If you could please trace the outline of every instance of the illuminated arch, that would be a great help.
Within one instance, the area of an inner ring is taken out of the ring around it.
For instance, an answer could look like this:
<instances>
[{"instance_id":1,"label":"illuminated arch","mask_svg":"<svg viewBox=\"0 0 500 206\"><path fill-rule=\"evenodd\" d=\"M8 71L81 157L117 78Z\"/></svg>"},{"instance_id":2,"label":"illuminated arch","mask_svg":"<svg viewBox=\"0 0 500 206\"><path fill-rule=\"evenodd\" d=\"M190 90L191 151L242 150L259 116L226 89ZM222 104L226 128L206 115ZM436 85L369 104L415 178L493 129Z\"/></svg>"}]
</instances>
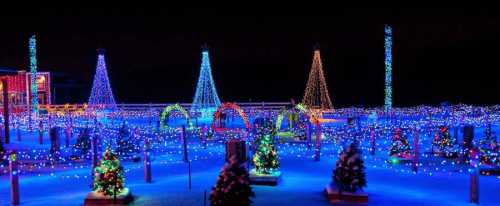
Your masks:
<instances>
[{"instance_id":1,"label":"illuminated arch","mask_svg":"<svg viewBox=\"0 0 500 206\"><path fill-rule=\"evenodd\" d=\"M163 112L161 114L160 127L162 130L166 128L165 119L170 116L170 113L174 110L181 112L187 121L188 125L189 128L193 127L190 116L187 110L183 108L180 104L176 103L177 104L170 105L164 108Z\"/></svg>"},{"instance_id":2,"label":"illuminated arch","mask_svg":"<svg viewBox=\"0 0 500 206\"><path fill-rule=\"evenodd\" d=\"M281 127L282 122L285 115L285 114L289 114L291 113L290 110L295 110L302 113L306 115L306 116L312 123L316 123L318 121L316 117L307 109L305 105L301 104L297 104L294 108L288 109L282 109L278 114L275 127L276 131L280 131L279 130Z\"/></svg>"},{"instance_id":3,"label":"illuminated arch","mask_svg":"<svg viewBox=\"0 0 500 206\"><path fill-rule=\"evenodd\" d=\"M240 115L243 120L246 130L249 131L251 127L249 123L248 118L245 112L235 103L227 102L228 103L224 103L218 107L216 111L213 116L213 120L211 126L211 127L214 131L218 129L220 130L222 128L216 128L216 125L217 119L221 118L220 117L221 112L231 109L235 111Z\"/></svg>"}]
</instances>

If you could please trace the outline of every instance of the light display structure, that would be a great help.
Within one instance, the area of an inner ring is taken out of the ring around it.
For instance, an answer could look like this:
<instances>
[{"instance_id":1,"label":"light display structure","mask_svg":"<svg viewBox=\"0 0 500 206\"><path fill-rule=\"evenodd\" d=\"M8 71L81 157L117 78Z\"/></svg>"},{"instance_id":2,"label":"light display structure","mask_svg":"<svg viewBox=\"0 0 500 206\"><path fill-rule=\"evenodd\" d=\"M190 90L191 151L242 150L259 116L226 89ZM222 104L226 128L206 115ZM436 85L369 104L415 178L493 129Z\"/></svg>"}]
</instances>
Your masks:
<instances>
[{"instance_id":1,"label":"light display structure","mask_svg":"<svg viewBox=\"0 0 500 206\"><path fill-rule=\"evenodd\" d=\"M98 49L98 59L96 68L96 72L94 78L93 85L89 99L88 105L88 109L95 111L113 111L117 109L117 107L112 91L109 81L108 76L106 64L104 55L105 51L104 49Z\"/></svg>"},{"instance_id":2,"label":"light display structure","mask_svg":"<svg viewBox=\"0 0 500 206\"><path fill-rule=\"evenodd\" d=\"M36 120L38 116L38 101L37 72L37 68L36 47L36 36L32 35L29 40L29 51L30 59L31 85L31 108L32 120L36 121Z\"/></svg>"},{"instance_id":3,"label":"light display structure","mask_svg":"<svg viewBox=\"0 0 500 206\"><path fill-rule=\"evenodd\" d=\"M180 104L176 103L177 104L170 105L164 108L163 112L161 113L160 124L160 128L163 130L167 128L168 127L166 123L168 120L172 111L179 111L185 118L186 119L188 128L192 128L193 126L192 121L191 123L191 118L188 111L181 106Z\"/></svg>"},{"instance_id":4,"label":"light display structure","mask_svg":"<svg viewBox=\"0 0 500 206\"><path fill-rule=\"evenodd\" d=\"M389 25L385 25L384 32L385 30L385 102L384 106L386 110L393 108L392 107L392 29Z\"/></svg>"},{"instance_id":5,"label":"light display structure","mask_svg":"<svg viewBox=\"0 0 500 206\"><path fill-rule=\"evenodd\" d=\"M202 61L201 65L200 72L194 97L192 105L190 111L192 113L200 113L202 118L211 118L217 107L221 106L221 103L217 93L213 78L212 73L209 56L208 48L205 44L202 51Z\"/></svg>"},{"instance_id":6,"label":"light display structure","mask_svg":"<svg viewBox=\"0 0 500 206\"><path fill-rule=\"evenodd\" d=\"M245 112L235 103L227 102L218 107L213 116L213 120L211 126L214 131L222 131L226 130L226 128L222 128L221 125L217 125L217 120L219 120L220 119L223 112L229 110L233 110L237 112L241 117L243 121L246 130L250 132L251 127L247 116Z\"/></svg>"},{"instance_id":7,"label":"light display structure","mask_svg":"<svg viewBox=\"0 0 500 206\"><path fill-rule=\"evenodd\" d=\"M309 108L319 110L328 110L333 109L332 103L329 94L322 66L320 51L319 46L315 46L314 52L313 61L305 91L304 96L301 103L305 105Z\"/></svg>"}]
</instances>

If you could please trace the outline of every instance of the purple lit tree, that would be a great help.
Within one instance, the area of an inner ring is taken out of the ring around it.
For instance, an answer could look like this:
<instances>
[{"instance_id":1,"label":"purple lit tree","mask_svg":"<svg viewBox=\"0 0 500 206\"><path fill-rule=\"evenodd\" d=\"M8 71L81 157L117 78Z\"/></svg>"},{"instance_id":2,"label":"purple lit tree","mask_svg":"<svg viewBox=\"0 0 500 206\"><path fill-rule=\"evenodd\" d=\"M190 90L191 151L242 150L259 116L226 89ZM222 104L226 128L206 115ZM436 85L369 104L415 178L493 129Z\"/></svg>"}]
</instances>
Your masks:
<instances>
[{"instance_id":1,"label":"purple lit tree","mask_svg":"<svg viewBox=\"0 0 500 206\"><path fill-rule=\"evenodd\" d=\"M117 109L116 103L114 99L111 87L109 81L106 66L104 55L105 51L104 49L98 49L98 58L95 76L94 77L93 85L91 93L88 104L88 108L92 110L113 110Z\"/></svg>"}]
</instances>

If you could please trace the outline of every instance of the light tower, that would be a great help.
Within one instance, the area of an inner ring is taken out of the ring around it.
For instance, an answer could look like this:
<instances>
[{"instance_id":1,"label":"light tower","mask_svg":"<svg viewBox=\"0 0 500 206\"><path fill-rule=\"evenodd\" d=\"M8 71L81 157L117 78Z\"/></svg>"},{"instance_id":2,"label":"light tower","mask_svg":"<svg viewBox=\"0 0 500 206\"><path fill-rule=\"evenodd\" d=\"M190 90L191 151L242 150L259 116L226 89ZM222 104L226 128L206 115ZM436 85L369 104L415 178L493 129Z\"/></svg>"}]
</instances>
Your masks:
<instances>
[{"instance_id":1,"label":"light tower","mask_svg":"<svg viewBox=\"0 0 500 206\"><path fill-rule=\"evenodd\" d=\"M392 28L388 25L386 24L384 29L385 31L385 99L384 103L385 102L384 106L386 110L388 110L392 108Z\"/></svg>"},{"instance_id":2,"label":"light tower","mask_svg":"<svg viewBox=\"0 0 500 206\"><path fill-rule=\"evenodd\" d=\"M32 120L35 122L38 116L38 97L37 76L37 66L36 45L36 36L32 35L29 40L29 48L30 64L30 68L31 76L30 80L31 102L31 110Z\"/></svg>"},{"instance_id":3,"label":"light tower","mask_svg":"<svg viewBox=\"0 0 500 206\"><path fill-rule=\"evenodd\" d=\"M312 65L310 72L304 95L301 103L312 109L326 110L333 109L332 103L329 96L329 92L327 86L326 81L324 77L324 72L323 72L319 45L316 45L314 49L314 53Z\"/></svg>"},{"instance_id":4,"label":"light tower","mask_svg":"<svg viewBox=\"0 0 500 206\"><path fill-rule=\"evenodd\" d=\"M93 84L91 92L88 103L88 108L92 110L116 110L117 108L109 81L107 71L105 59L104 55L105 51L104 49L98 49L98 57L95 76L94 77Z\"/></svg>"},{"instance_id":5,"label":"light tower","mask_svg":"<svg viewBox=\"0 0 500 206\"><path fill-rule=\"evenodd\" d=\"M196 112L201 112L202 117L211 117L213 112L219 107L221 103L217 93L213 78L212 73L209 56L208 46L205 44L202 48L202 61L201 65L200 72L194 97L193 102L191 108L191 112L198 113Z\"/></svg>"}]
</instances>

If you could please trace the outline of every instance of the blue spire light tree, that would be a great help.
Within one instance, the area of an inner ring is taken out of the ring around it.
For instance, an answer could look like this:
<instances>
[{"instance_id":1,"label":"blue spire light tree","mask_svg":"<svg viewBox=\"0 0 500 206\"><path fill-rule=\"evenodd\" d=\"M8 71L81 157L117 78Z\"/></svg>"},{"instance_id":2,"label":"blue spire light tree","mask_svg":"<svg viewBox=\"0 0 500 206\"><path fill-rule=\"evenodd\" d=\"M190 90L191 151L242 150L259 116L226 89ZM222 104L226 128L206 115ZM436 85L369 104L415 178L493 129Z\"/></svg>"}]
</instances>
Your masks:
<instances>
[{"instance_id":1,"label":"blue spire light tree","mask_svg":"<svg viewBox=\"0 0 500 206\"><path fill-rule=\"evenodd\" d=\"M31 94L31 113L32 117L31 120L36 121L36 120L38 116L38 89L36 80L37 78L37 67L36 46L36 36L32 35L29 40L29 48L30 64L31 80L30 78Z\"/></svg>"},{"instance_id":2,"label":"blue spire light tree","mask_svg":"<svg viewBox=\"0 0 500 206\"><path fill-rule=\"evenodd\" d=\"M105 59L104 55L105 51L104 49L98 49L98 57L95 76L94 77L93 85L90 96L88 104L88 108L92 110L110 110L112 111L117 109L117 107L112 91L109 81L107 71Z\"/></svg>"},{"instance_id":3,"label":"blue spire light tree","mask_svg":"<svg viewBox=\"0 0 500 206\"><path fill-rule=\"evenodd\" d=\"M201 116L209 118L221 104L220 100L218 96L212 75L209 56L208 48L205 44L202 51L202 61L200 71L195 94L191 108L191 113L196 113L201 112Z\"/></svg>"},{"instance_id":4,"label":"blue spire light tree","mask_svg":"<svg viewBox=\"0 0 500 206\"><path fill-rule=\"evenodd\" d=\"M391 109L392 107L392 29L389 25L385 25L385 78L385 102L384 106L386 110Z\"/></svg>"}]
</instances>

